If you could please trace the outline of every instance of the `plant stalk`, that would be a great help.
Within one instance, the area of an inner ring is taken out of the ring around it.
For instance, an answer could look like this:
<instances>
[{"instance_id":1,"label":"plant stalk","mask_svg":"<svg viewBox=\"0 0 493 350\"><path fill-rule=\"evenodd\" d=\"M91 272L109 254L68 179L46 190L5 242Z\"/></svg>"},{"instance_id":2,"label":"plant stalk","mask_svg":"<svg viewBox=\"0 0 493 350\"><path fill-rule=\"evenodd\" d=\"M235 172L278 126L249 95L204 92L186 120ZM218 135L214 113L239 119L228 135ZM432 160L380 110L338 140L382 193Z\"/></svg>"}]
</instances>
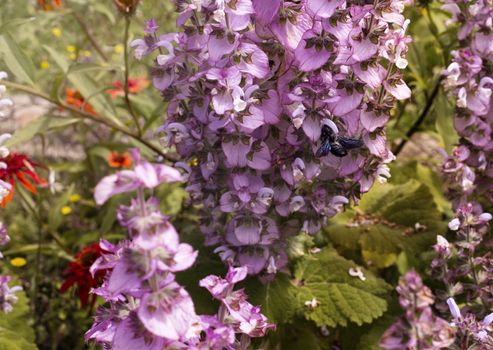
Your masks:
<instances>
[{"instance_id":1,"label":"plant stalk","mask_svg":"<svg viewBox=\"0 0 493 350\"><path fill-rule=\"evenodd\" d=\"M178 160L174 157L161 151L158 147L147 141L140 136L133 133L129 130L110 121L96 114L92 114L73 107L57 100L42 92L21 84L3 80L0 83L15 90L21 91L44 99L64 109L74 113L85 119L88 119L104 125L114 130L122 133L134 139L168 161L173 162Z\"/></svg>"},{"instance_id":2,"label":"plant stalk","mask_svg":"<svg viewBox=\"0 0 493 350\"><path fill-rule=\"evenodd\" d=\"M125 16L125 24L124 47L124 64L125 68L124 77L124 96L125 102L137 128L138 134L141 138L143 133L141 127L139 123L139 119L134 110L129 97L129 66L128 47L129 29L131 21L130 16Z\"/></svg>"}]
</instances>

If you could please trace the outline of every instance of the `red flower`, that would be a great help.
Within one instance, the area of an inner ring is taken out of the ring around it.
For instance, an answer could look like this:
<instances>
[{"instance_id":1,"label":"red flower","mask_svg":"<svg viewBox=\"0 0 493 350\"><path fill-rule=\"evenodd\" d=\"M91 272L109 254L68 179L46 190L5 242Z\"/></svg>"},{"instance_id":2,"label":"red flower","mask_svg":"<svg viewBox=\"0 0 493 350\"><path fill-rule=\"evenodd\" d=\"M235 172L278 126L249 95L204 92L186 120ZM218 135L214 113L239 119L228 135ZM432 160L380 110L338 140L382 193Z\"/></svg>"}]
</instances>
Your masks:
<instances>
[{"instance_id":1,"label":"red flower","mask_svg":"<svg viewBox=\"0 0 493 350\"><path fill-rule=\"evenodd\" d=\"M65 91L66 96L65 101L67 104L72 106L77 109L82 109L86 112L91 114L95 114L95 111L92 105L86 102L84 98L79 91L76 90L72 88L66 88Z\"/></svg>"},{"instance_id":2,"label":"red flower","mask_svg":"<svg viewBox=\"0 0 493 350\"><path fill-rule=\"evenodd\" d=\"M149 84L149 80L144 77L139 77L137 78L130 78L128 82L128 89L130 94L136 94L140 92L146 88ZM116 88L106 91L113 99L119 96L124 96L124 87L121 81L117 80L111 84Z\"/></svg>"},{"instance_id":3,"label":"red flower","mask_svg":"<svg viewBox=\"0 0 493 350\"><path fill-rule=\"evenodd\" d=\"M132 161L129 153L128 152L122 153L115 152L111 152L109 156L108 157L108 163L110 167L117 168L130 168L132 164Z\"/></svg>"},{"instance_id":4,"label":"red flower","mask_svg":"<svg viewBox=\"0 0 493 350\"><path fill-rule=\"evenodd\" d=\"M95 261L101 256L103 251L97 242L85 247L80 251L77 254L74 261L70 262L68 266L63 273L66 279L59 292L64 293L70 288L75 285L77 285L77 294L81 303L81 307L85 307L88 302L90 290L93 288L99 287L103 281L107 270L100 270L93 276L90 271L90 268ZM92 295L91 306L92 307L96 300L96 295Z\"/></svg>"},{"instance_id":5,"label":"red flower","mask_svg":"<svg viewBox=\"0 0 493 350\"><path fill-rule=\"evenodd\" d=\"M17 179L26 189L35 194L37 191L34 185L29 180L29 179L37 185L46 185L46 179L39 177L35 171L35 168L40 167L40 164L34 162L29 159L27 155L18 153L11 153L5 158L0 160L0 162L5 163L6 167L0 169L0 179L11 184L12 188L9 194L3 200L0 204L3 208L13 198L15 184L14 180Z\"/></svg>"}]
</instances>

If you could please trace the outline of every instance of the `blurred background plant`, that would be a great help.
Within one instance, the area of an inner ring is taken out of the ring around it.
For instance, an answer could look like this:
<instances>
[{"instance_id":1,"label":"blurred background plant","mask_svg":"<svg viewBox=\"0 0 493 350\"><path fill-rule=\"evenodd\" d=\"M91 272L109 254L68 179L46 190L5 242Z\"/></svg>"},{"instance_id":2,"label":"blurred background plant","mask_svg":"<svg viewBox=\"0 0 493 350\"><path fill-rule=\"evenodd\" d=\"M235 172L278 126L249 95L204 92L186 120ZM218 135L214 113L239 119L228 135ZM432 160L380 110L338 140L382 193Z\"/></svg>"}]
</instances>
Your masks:
<instances>
[{"instance_id":1,"label":"blurred background plant","mask_svg":"<svg viewBox=\"0 0 493 350\"><path fill-rule=\"evenodd\" d=\"M164 121L165 103L149 82L152 62L134 60L128 44L132 39L144 37L145 20L154 17L162 33L175 30L173 2L162 0L142 0L131 18L126 15L138 1L106 0L5 0L0 2L0 69L9 72L10 78L5 84L15 105L0 122L0 133L12 132L13 136L7 143L11 151L26 155L41 166L35 170L45 180L36 185L37 195L17 185L13 199L0 213L0 220L8 226L11 241L2 251L4 259L0 261L0 273L12 275L24 290L13 312L0 319L0 349L85 349L83 335L92 323L94 304L87 288L99 282L88 273L88 266L99 254L95 244L102 238L112 241L124 239L127 235L116 223L116 208L131 197L123 195L112 198L102 207L96 207L91 189L107 174L130 166L129 148L138 147L146 158L161 161L176 160L174 150L161 147L154 132ZM426 277L434 255L432 247L438 234L447 236L447 223L453 214L439 174L444 150L450 154L458 137L453 125L453 105L441 89L441 74L450 61L450 51L457 46L456 27L444 25L449 15L440 9L441 2L424 0L407 9L406 15L411 21L408 32L414 38L407 56L409 65L404 78L413 91L412 99L398 103L388 127L389 141L397 157L389 184L377 186L362 198L360 204L337 216L316 236L298 235L289 242L290 262L286 271L266 285L253 278L243 284L252 300L279 328L261 346L274 349L330 349L332 345L342 349L375 350L384 331L400 316L399 295L393 290L402 275L414 268L432 289L437 283ZM163 212L172 216L182 241L189 242L200 251L197 265L178 278L191 294L200 312L213 312L210 296L197 285L198 280L212 273L223 275L226 270L213 253L201 246L196 210L186 204L186 194L180 185L163 185L156 190Z\"/></svg>"}]
</instances>

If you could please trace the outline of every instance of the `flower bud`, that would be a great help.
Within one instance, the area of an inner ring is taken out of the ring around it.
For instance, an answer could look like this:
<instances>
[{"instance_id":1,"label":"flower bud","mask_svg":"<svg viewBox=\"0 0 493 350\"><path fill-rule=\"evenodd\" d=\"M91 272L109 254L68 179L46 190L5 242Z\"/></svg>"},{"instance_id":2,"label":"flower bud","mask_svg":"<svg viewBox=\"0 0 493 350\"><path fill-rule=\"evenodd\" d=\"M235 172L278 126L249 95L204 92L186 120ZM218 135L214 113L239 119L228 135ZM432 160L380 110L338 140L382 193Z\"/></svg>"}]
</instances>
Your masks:
<instances>
[{"instance_id":1,"label":"flower bud","mask_svg":"<svg viewBox=\"0 0 493 350\"><path fill-rule=\"evenodd\" d=\"M456 219L451 220L448 225L449 229L453 231L457 231L459 229L460 225L460 220L458 218L454 218Z\"/></svg>"},{"instance_id":2,"label":"flower bud","mask_svg":"<svg viewBox=\"0 0 493 350\"><path fill-rule=\"evenodd\" d=\"M453 298L448 298L447 301L446 301L449 307L451 313L455 321L461 318L462 317L461 314L460 309L457 304Z\"/></svg>"},{"instance_id":3,"label":"flower bud","mask_svg":"<svg viewBox=\"0 0 493 350\"><path fill-rule=\"evenodd\" d=\"M134 13L140 1L141 0L113 0L119 11L126 15L129 15Z\"/></svg>"}]
</instances>

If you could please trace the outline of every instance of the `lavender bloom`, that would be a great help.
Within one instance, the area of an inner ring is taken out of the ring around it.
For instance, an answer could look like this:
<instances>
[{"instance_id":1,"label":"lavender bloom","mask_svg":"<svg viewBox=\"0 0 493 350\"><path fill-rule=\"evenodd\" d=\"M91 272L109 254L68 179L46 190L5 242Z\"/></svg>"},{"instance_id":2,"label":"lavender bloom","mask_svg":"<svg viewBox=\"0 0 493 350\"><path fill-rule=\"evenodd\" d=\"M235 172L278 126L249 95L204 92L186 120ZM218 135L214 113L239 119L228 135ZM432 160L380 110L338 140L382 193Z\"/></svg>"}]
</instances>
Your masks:
<instances>
[{"instance_id":1,"label":"lavender bloom","mask_svg":"<svg viewBox=\"0 0 493 350\"><path fill-rule=\"evenodd\" d=\"M448 308L438 303L437 307L446 313L452 315L452 325L457 328L457 335L456 340L457 344L464 348L489 349L493 344L490 325L493 318L485 305L489 305L493 299L493 294L491 288L491 274L493 262L487 249L484 254L482 247L488 224L492 217L489 213L482 213L480 205L468 203L457 208L457 217L450 222L449 228L456 233L455 243L450 243L441 238L435 247L438 256L433 260L432 265L434 276L443 283L447 290L446 294L451 296L446 301ZM457 304L456 299L466 304L461 310ZM481 317L484 321L478 321Z\"/></svg>"},{"instance_id":2,"label":"lavender bloom","mask_svg":"<svg viewBox=\"0 0 493 350\"><path fill-rule=\"evenodd\" d=\"M7 228L4 224L0 222L0 246L2 246L8 244L10 240L10 238L8 235ZM0 259L4 258L3 257L2 253L0 251Z\"/></svg>"},{"instance_id":3,"label":"lavender bloom","mask_svg":"<svg viewBox=\"0 0 493 350\"><path fill-rule=\"evenodd\" d=\"M101 242L103 254L90 269L93 274L102 269L111 269L103 285L94 292L110 302L111 308L109 313L102 309L93 327L86 335L86 340L92 339L110 348L119 349L130 344L141 349L160 349L177 341L187 340L189 330L201 320L195 314L193 302L187 292L174 281L174 273L188 268L194 263L197 253L187 244L180 243L177 232L167 219L159 210L159 202L152 197L145 201L144 188L152 189L164 182L180 181L182 177L178 170L164 165L149 163L141 158L137 150L132 150L134 169L121 171L105 178L96 186L95 198L98 203L103 203L111 196L124 192L137 190L138 198L132 201L130 206L122 206L118 212L118 218L121 224L128 229L131 240L114 245L106 241Z\"/></svg>"},{"instance_id":4,"label":"lavender bloom","mask_svg":"<svg viewBox=\"0 0 493 350\"><path fill-rule=\"evenodd\" d=\"M13 305L18 299L15 293L22 290L22 286L17 286L9 287L8 284L11 280L11 276L4 276L0 275L0 310L5 313L10 313L13 309L12 303Z\"/></svg>"},{"instance_id":5,"label":"lavender bloom","mask_svg":"<svg viewBox=\"0 0 493 350\"><path fill-rule=\"evenodd\" d=\"M493 320L493 314L489 314L481 321L477 321L476 317L473 313L468 313L463 317L458 306L453 298L446 299L453 318L454 319L453 326L457 328L459 335L460 343L468 349L470 345L474 344L474 349L490 349L493 345L493 338L491 332L492 330L490 325Z\"/></svg>"},{"instance_id":6,"label":"lavender bloom","mask_svg":"<svg viewBox=\"0 0 493 350\"><path fill-rule=\"evenodd\" d=\"M152 164L140 158L140 155L136 149L132 149L133 164L135 164L134 170L123 170L102 179L95 188L95 197L96 203L100 205L107 201L110 197L120 193L128 192L136 190L140 188L147 188L151 189L156 187L163 182L173 182L182 181L182 176L178 170L163 164Z\"/></svg>"},{"instance_id":7,"label":"lavender bloom","mask_svg":"<svg viewBox=\"0 0 493 350\"><path fill-rule=\"evenodd\" d=\"M246 278L247 274L247 267L236 268L230 267L225 280L213 274L205 278L200 281L200 286L207 288L214 298L221 301L221 309L219 313L222 317L222 322L232 326L235 332L245 334L251 337L263 337L269 329L275 329L275 325L268 323L266 317L260 313L260 308L254 306L247 302L247 297L242 290L233 291L234 284Z\"/></svg>"},{"instance_id":8,"label":"lavender bloom","mask_svg":"<svg viewBox=\"0 0 493 350\"><path fill-rule=\"evenodd\" d=\"M153 73L154 84L168 103L168 118L161 129L163 146L174 146L187 164L191 164L187 189L193 202L205 204L201 228L206 244L215 246L225 262L248 267L249 274L265 272L271 274L284 267L287 261L285 250L286 239L301 232L317 233L328 218L340 212L350 199L357 200L361 193L368 191L375 180L383 182L391 176L385 164L395 159L386 144L385 126L396 100L408 98L411 92L403 81L399 71L408 65L405 57L410 39L405 33L408 22L403 18L403 1L388 0L363 6L353 1L281 1L242 0L238 1L176 1L179 14L177 24L183 31L133 42L137 59L159 48ZM327 152L316 152L324 143L322 132L324 124L334 135L332 141L326 143Z\"/></svg>"},{"instance_id":9,"label":"lavender bloom","mask_svg":"<svg viewBox=\"0 0 493 350\"><path fill-rule=\"evenodd\" d=\"M447 348L454 343L455 338L453 329L445 320L433 315L431 306L434 302L434 298L429 288L424 285L419 275L416 272L412 271L401 277L397 288L400 303L405 312L405 314L385 332L379 344L383 349L390 350L404 350L427 349L431 350Z\"/></svg>"},{"instance_id":10,"label":"lavender bloom","mask_svg":"<svg viewBox=\"0 0 493 350\"><path fill-rule=\"evenodd\" d=\"M109 271L102 286L92 291L109 302L109 308L99 308L93 326L86 334L86 341L92 340L108 349L140 349L149 350L174 349L244 349L244 344L249 342L250 337L263 336L273 325L268 324L258 308L248 303L242 290L233 292L233 285L247 276L247 268L230 270L225 280L215 276L206 277L207 281L218 281L213 290L214 297L225 299L219 315L197 315L191 298L187 291L175 281L175 273L188 269L196 261L197 253L189 244L180 243L178 234L166 216L159 211L159 201L155 197L145 198L145 189L152 189L162 183L181 180L182 176L176 169L162 165L149 163L141 159L139 153L133 150L134 169L122 171L104 178L96 187L95 199L102 204L111 196L124 192L137 190L137 197L127 206L121 206L117 214L120 224L128 230L130 240L115 245L103 240L99 243L103 254L95 261L90 270L93 275L102 270ZM234 333L242 333L242 341L237 341Z\"/></svg>"},{"instance_id":11,"label":"lavender bloom","mask_svg":"<svg viewBox=\"0 0 493 350\"><path fill-rule=\"evenodd\" d=\"M0 222L0 246L2 246L8 244L10 240L10 238L8 235L7 228L4 224Z\"/></svg>"},{"instance_id":12,"label":"lavender bloom","mask_svg":"<svg viewBox=\"0 0 493 350\"><path fill-rule=\"evenodd\" d=\"M449 11L460 26L458 35L462 45L456 50L452 52L452 61L443 73L445 77L443 82L445 89L449 91L456 101L456 113L454 123L456 129L462 139L461 143L445 163L443 167L445 173L454 187L451 193L457 203L464 203L474 193L474 189L481 183L482 195L491 200L493 196L492 178L491 143L491 98L493 86L493 78L488 67L493 63L493 53L491 49L491 44L493 37L488 28L492 26L493 8L491 3L484 1L473 3L466 1L457 1L447 0L443 6L445 10Z\"/></svg>"}]
</instances>

